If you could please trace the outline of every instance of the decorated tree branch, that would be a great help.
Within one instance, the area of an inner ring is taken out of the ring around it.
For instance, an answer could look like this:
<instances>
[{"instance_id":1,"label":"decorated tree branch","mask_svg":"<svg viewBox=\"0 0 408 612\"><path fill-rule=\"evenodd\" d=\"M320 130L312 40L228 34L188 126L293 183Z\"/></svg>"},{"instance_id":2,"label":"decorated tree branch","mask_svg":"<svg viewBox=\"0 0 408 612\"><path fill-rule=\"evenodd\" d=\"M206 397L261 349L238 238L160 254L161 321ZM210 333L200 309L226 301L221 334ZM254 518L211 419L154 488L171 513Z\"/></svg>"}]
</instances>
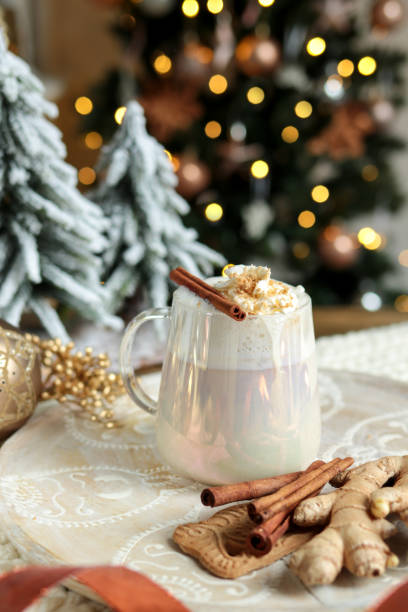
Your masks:
<instances>
[{"instance_id":1,"label":"decorated tree branch","mask_svg":"<svg viewBox=\"0 0 408 612\"><path fill-rule=\"evenodd\" d=\"M133 295L139 286L144 286L149 304L153 306L164 306L168 298L168 277L171 269L180 265L197 275L210 275L214 265L220 266L225 263L224 258L208 247L198 242L196 230L184 227L180 216L189 212L189 205L175 190L177 179L164 148L146 130L143 109L135 100L127 104L127 110L122 124L109 145L103 149L97 169L105 173L91 197L100 204L109 220L108 240L109 245L104 254L104 272L105 288L109 291L111 311L116 312L126 298Z\"/></svg>"},{"instance_id":2,"label":"decorated tree branch","mask_svg":"<svg viewBox=\"0 0 408 612\"><path fill-rule=\"evenodd\" d=\"M101 252L106 245L106 239L103 234L107 224L100 207L82 196L76 187L76 170L64 161L66 151L59 131L46 117L56 117L57 107L44 99L42 84L33 74L27 64L8 50L2 33L0 32L0 302L0 316L17 326L24 310L34 311L49 334L67 341L68 336L55 308L55 303L72 308L83 316L103 324L120 325L120 321L109 314L105 307L104 291L100 284Z\"/></svg>"}]
</instances>

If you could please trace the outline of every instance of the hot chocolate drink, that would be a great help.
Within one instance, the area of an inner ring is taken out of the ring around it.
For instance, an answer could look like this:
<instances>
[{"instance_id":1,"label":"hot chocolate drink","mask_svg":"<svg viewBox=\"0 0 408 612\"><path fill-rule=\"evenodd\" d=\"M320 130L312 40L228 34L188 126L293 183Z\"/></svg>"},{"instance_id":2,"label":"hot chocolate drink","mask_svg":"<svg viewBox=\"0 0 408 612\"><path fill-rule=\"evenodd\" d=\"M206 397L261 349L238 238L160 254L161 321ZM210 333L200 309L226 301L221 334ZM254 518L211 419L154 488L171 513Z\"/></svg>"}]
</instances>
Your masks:
<instances>
[{"instance_id":1,"label":"hot chocolate drink","mask_svg":"<svg viewBox=\"0 0 408 612\"><path fill-rule=\"evenodd\" d=\"M174 294L168 350L163 369L159 400L159 416L157 424L157 440L160 453L177 471L202 481L214 484L264 477L302 469L316 457L320 441L320 414L317 391L314 336L310 299L301 287L296 288L271 279L268 268L250 266L236 266L227 270L225 277L214 278L207 281L246 311L249 315L242 323L230 319L184 287L177 289Z\"/></svg>"}]
</instances>

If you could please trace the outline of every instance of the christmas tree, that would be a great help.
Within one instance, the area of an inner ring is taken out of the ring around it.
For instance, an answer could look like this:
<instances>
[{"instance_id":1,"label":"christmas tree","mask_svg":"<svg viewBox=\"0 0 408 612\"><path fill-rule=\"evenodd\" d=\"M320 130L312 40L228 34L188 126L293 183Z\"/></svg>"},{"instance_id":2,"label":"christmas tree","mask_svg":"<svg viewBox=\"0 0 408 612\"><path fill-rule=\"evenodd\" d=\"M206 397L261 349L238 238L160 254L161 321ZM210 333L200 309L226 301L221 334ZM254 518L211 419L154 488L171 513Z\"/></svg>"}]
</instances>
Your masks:
<instances>
[{"instance_id":1,"label":"christmas tree","mask_svg":"<svg viewBox=\"0 0 408 612\"><path fill-rule=\"evenodd\" d=\"M125 46L128 69L112 74L91 93L95 110L86 119L84 129L99 129L109 121L112 128L116 108L125 103L120 93L132 89L145 109L149 129L171 153L180 180L178 190L193 203L187 222L196 226L203 241L224 253L231 262L245 261L270 263L274 276L304 284L316 303L346 302L360 298L367 290L389 300L382 282L384 273L394 266L385 248L387 238L374 220L358 225L358 215L392 216L402 202L390 164L390 155L402 146L402 142L388 131L398 105L403 101L400 72L403 56L377 43L375 35L387 36L402 18L401 0L372 0L370 14L360 21L353 13L358 4L343 0L290 0L206 1L186 0L181 3L165 0L133 2L122 0L115 27Z\"/></svg>"},{"instance_id":2,"label":"christmas tree","mask_svg":"<svg viewBox=\"0 0 408 612\"><path fill-rule=\"evenodd\" d=\"M126 297L132 296L138 287L144 287L148 302L154 307L164 306L168 299L168 279L171 268L181 265L199 276L202 272L207 275L211 274L214 265L220 266L225 263L224 258L196 240L197 234L195 230L185 228L180 217L189 211L188 203L175 191L177 179L165 150L146 130L143 108L134 100L128 104L122 124L109 145L103 149L97 168L105 174L91 196L95 201L101 204L110 222L108 233L109 246L104 253L104 285L111 298L110 307L113 313L119 309Z\"/></svg>"},{"instance_id":3,"label":"christmas tree","mask_svg":"<svg viewBox=\"0 0 408 612\"><path fill-rule=\"evenodd\" d=\"M104 304L104 295L98 275L101 265L99 253L107 243L103 235L107 224L99 207L82 196L76 189L76 170L64 162L65 150L60 133L44 115L55 118L56 106L44 99L42 83L32 74L28 65L8 50L2 33L0 33L0 286L0 316L16 326L25 310L33 310L49 333L67 342L68 336L55 308L55 301L61 306L68 306L86 317L105 324L120 326L120 321L108 314Z\"/></svg>"}]
</instances>

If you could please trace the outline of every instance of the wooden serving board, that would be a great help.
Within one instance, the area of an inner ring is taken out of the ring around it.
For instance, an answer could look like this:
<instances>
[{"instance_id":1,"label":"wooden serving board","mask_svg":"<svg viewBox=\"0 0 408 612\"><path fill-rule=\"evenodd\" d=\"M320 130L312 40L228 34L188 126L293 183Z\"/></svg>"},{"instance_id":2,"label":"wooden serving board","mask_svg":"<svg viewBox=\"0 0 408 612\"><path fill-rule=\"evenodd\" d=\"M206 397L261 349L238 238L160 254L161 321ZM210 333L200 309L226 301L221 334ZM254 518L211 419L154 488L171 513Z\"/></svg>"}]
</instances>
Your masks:
<instances>
[{"instance_id":1,"label":"wooden serving board","mask_svg":"<svg viewBox=\"0 0 408 612\"><path fill-rule=\"evenodd\" d=\"M119 429L108 430L83 418L74 408L51 401L42 404L30 421L4 444L0 452L0 520L8 536L27 563L48 564L122 564L148 575L195 611L232 609L245 610L261 609L290 610L295 606L301 610L351 609L363 610L389 587L408 577L408 532L404 526L390 545L400 557L400 567L377 579L358 579L344 572L333 586L306 590L288 568L284 560L233 581L217 578L199 566L195 560L183 554L172 540L173 531L178 525L205 520L215 511L201 506L199 495L202 485L175 474L159 460L154 441L154 418L131 405L130 400L123 398L114 405L121 424ZM354 455L357 464L389 454L408 454L408 386L390 381L357 374L325 371L320 373L323 437L320 455L325 461L337 456ZM146 376L145 383L152 390L157 390L158 374ZM84 593L77 583L70 584Z\"/></svg>"}]
</instances>

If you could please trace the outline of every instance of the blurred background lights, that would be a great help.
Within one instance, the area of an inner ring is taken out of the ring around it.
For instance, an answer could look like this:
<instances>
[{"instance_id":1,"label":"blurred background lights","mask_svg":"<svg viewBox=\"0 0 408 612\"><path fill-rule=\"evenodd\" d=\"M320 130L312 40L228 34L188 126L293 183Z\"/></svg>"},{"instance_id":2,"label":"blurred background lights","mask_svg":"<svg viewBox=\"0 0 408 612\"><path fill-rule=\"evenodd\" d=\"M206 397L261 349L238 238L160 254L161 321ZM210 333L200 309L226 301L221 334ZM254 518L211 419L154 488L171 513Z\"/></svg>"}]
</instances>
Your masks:
<instances>
[{"instance_id":1,"label":"blurred background lights","mask_svg":"<svg viewBox=\"0 0 408 612\"><path fill-rule=\"evenodd\" d=\"M214 202L207 205L205 209L205 215L208 220L212 222L216 222L216 221L220 220L223 215L223 209L221 205L217 203Z\"/></svg>"},{"instance_id":2,"label":"blurred background lights","mask_svg":"<svg viewBox=\"0 0 408 612\"><path fill-rule=\"evenodd\" d=\"M207 0L207 10L213 14L217 14L220 13L223 9L223 0Z\"/></svg>"},{"instance_id":3,"label":"blurred background lights","mask_svg":"<svg viewBox=\"0 0 408 612\"><path fill-rule=\"evenodd\" d=\"M341 98L344 92L343 85L343 79L338 75L331 75L327 80L324 85L324 90L327 96L333 99L337 99Z\"/></svg>"},{"instance_id":4,"label":"blurred background lights","mask_svg":"<svg viewBox=\"0 0 408 612\"><path fill-rule=\"evenodd\" d=\"M377 311L381 308L382 304L382 300L380 296L376 293L371 291L364 293L361 297L361 303L364 309L372 312Z\"/></svg>"},{"instance_id":5,"label":"blurred background lights","mask_svg":"<svg viewBox=\"0 0 408 612\"><path fill-rule=\"evenodd\" d=\"M155 70L160 74L164 74L170 71L172 67L172 63L170 58L166 55L165 54L161 54L154 60L153 65Z\"/></svg>"},{"instance_id":6,"label":"blurred background lights","mask_svg":"<svg viewBox=\"0 0 408 612\"><path fill-rule=\"evenodd\" d=\"M237 142L242 142L246 137L247 131L245 125L241 122L234 122L231 126L229 131L231 139Z\"/></svg>"},{"instance_id":7,"label":"blurred background lights","mask_svg":"<svg viewBox=\"0 0 408 612\"><path fill-rule=\"evenodd\" d=\"M252 87L248 90L246 95L248 100L251 104L255 104L255 105L260 103L264 101L265 95L264 90L259 87L255 86L253 87Z\"/></svg>"},{"instance_id":8,"label":"blurred background lights","mask_svg":"<svg viewBox=\"0 0 408 612\"><path fill-rule=\"evenodd\" d=\"M211 92L217 94L221 94L225 92L227 88L228 84L227 80L224 76L219 74L214 74L209 80L209 81L208 85Z\"/></svg>"},{"instance_id":9,"label":"blurred background lights","mask_svg":"<svg viewBox=\"0 0 408 612\"><path fill-rule=\"evenodd\" d=\"M207 122L204 129L207 136L208 137L212 139L218 138L220 136L222 129L220 123L214 120Z\"/></svg>"},{"instance_id":10,"label":"blurred background lights","mask_svg":"<svg viewBox=\"0 0 408 612\"><path fill-rule=\"evenodd\" d=\"M189 181L194 182L200 179L201 175L200 167L195 163L193 162L188 162L186 163L185 163L181 170L181 175Z\"/></svg>"},{"instance_id":11,"label":"blurred background lights","mask_svg":"<svg viewBox=\"0 0 408 612\"><path fill-rule=\"evenodd\" d=\"M304 242L300 241L298 242L297 242L293 245L292 250L294 256L299 259L305 259L310 253L310 248L308 244Z\"/></svg>"},{"instance_id":12,"label":"blurred background lights","mask_svg":"<svg viewBox=\"0 0 408 612\"><path fill-rule=\"evenodd\" d=\"M92 167L84 167L78 170L78 179L81 184L86 185L90 185L94 182L96 178L96 174Z\"/></svg>"},{"instance_id":13,"label":"blurred background lights","mask_svg":"<svg viewBox=\"0 0 408 612\"><path fill-rule=\"evenodd\" d=\"M348 253L356 246L352 238L348 235L344 234L340 234L334 238L333 244L336 251L343 254Z\"/></svg>"},{"instance_id":14,"label":"blurred background lights","mask_svg":"<svg viewBox=\"0 0 408 612\"><path fill-rule=\"evenodd\" d=\"M379 174L379 170L378 169L375 165L369 164L363 167L361 172L362 176L363 179L368 182L371 182L376 180Z\"/></svg>"},{"instance_id":15,"label":"blurred background lights","mask_svg":"<svg viewBox=\"0 0 408 612\"><path fill-rule=\"evenodd\" d=\"M103 143L103 139L100 133L99 133L95 131L91 131L93 132L88 132L85 136L84 140L87 147L92 150L96 150L100 148L101 147Z\"/></svg>"},{"instance_id":16,"label":"blurred background lights","mask_svg":"<svg viewBox=\"0 0 408 612\"><path fill-rule=\"evenodd\" d=\"M180 166L180 158L175 155L171 155L170 153L170 159L173 166L174 171L176 172L179 170Z\"/></svg>"},{"instance_id":17,"label":"blurred background lights","mask_svg":"<svg viewBox=\"0 0 408 612\"><path fill-rule=\"evenodd\" d=\"M230 263L228 264L226 264L222 270L222 276L226 276L225 271L226 273L226 270L232 267L234 267L234 264Z\"/></svg>"},{"instance_id":18,"label":"blurred background lights","mask_svg":"<svg viewBox=\"0 0 408 612\"><path fill-rule=\"evenodd\" d=\"M307 101L303 100L298 102L295 106L294 111L296 115L300 118L308 118L311 114L313 109L311 104Z\"/></svg>"},{"instance_id":19,"label":"blurred background lights","mask_svg":"<svg viewBox=\"0 0 408 612\"><path fill-rule=\"evenodd\" d=\"M82 115L86 115L92 112L93 108L93 104L90 98L89 98L85 96L79 96L75 101L74 105L77 112Z\"/></svg>"},{"instance_id":20,"label":"blurred background lights","mask_svg":"<svg viewBox=\"0 0 408 612\"><path fill-rule=\"evenodd\" d=\"M362 75L367 76L372 75L375 71L377 66L376 61L373 57L369 56L364 56L366 57L361 58L358 63L358 70Z\"/></svg>"},{"instance_id":21,"label":"blurred background lights","mask_svg":"<svg viewBox=\"0 0 408 612\"><path fill-rule=\"evenodd\" d=\"M306 44L306 49L309 55L314 56L318 56L322 54L325 50L326 48L326 43L324 39L320 37L314 37L308 41L307 46Z\"/></svg>"},{"instance_id":22,"label":"blurred background lights","mask_svg":"<svg viewBox=\"0 0 408 612\"><path fill-rule=\"evenodd\" d=\"M376 250L381 246L382 242L382 238L373 228L369 227L364 227L359 230L357 237L359 242L366 248L370 250Z\"/></svg>"},{"instance_id":23,"label":"blurred background lights","mask_svg":"<svg viewBox=\"0 0 408 612\"><path fill-rule=\"evenodd\" d=\"M281 133L281 137L284 142L289 143L293 143L297 141L299 137L299 132L297 128L291 125L284 127Z\"/></svg>"},{"instance_id":24,"label":"blurred background lights","mask_svg":"<svg viewBox=\"0 0 408 612\"><path fill-rule=\"evenodd\" d=\"M191 18L195 17L198 13L200 8L198 3L197 0L184 0L181 7L183 14L187 17Z\"/></svg>"},{"instance_id":25,"label":"blurred background lights","mask_svg":"<svg viewBox=\"0 0 408 612\"><path fill-rule=\"evenodd\" d=\"M340 76L346 78L350 76L354 71L354 64L351 60L347 59L343 59L338 63L337 67L337 71Z\"/></svg>"},{"instance_id":26,"label":"blurred background lights","mask_svg":"<svg viewBox=\"0 0 408 612\"><path fill-rule=\"evenodd\" d=\"M311 191L311 196L314 201L318 203L322 203L326 201L329 197L330 193L328 188L326 186L322 185L315 185Z\"/></svg>"},{"instance_id":27,"label":"blurred background lights","mask_svg":"<svg viewBox=\"0 0 408 612\"><path fill-rule=\"evenodd\" d=\"M402 4L395 0L387 0L383 5L382 9L385 17L391 22L397 22L402 17L403 13Z\"/></svg>"},{"instance_id":28,"label":"blurred background lights","mask_svg":"<svg viewBox=\"0 0 408 612\"><path fill-rule=\"evenodd\" d=\"M305 228L309 228L313 226L315 224L316 218L315 214L311 211L307 210L303 210L298 216L298 223L301 227Z\"/></svg>"},{"instance_id":29,"label":"blurred background lights","mask_svg":"<svg viewBox=\"0 0 408 612\"><path fill-rule=\"evenodd\" d=\"M251 172L252 176L258 179L261 179L266 177L269 171L269 167L267 163L263 160L257 160L252 163L251 168Z\"/></svg>"},{"instance_id":30,"label":"blurred background lights","mask_svg":"<svg viewBox=\"0 0 408 612\"><path fill-rule=\"evenodd\" d=\"M406 250L401 251L398 258L399 264L405 267L408 267L408 249L404 249Z\"/></svg>"},{"instance_id":31,"label":"blurred background lights","mask_svg":"<svg viewBox=\"0 0 408 612\"><path fill-rule=\"evenodd\" d=\"M276 0L258 0L258 3L263 7L269 7L273 5L275 1Z\"/></svg>"},{"instance_id":32,"label":"blurred background lights","mask_svg":"<svg viewBox=\"0 0 408 612\"><path fill-rule=\"evenodd\" d=\"M404 294L399 296L395 299L394 305L396 310L400 312L408 312L408 295Z\"/></svg>"},{"instance_id":33,"label":"blurred background lights","mask_svg":"<svg viewBox=\"0 0 408 612\"><path fill-rule=\"evenodd\" d=\"M122 124L124 117L126 113L126 106L122 106L117 108L114 114L114 118L117 124Z\"/></svg>"}]
</instances>

